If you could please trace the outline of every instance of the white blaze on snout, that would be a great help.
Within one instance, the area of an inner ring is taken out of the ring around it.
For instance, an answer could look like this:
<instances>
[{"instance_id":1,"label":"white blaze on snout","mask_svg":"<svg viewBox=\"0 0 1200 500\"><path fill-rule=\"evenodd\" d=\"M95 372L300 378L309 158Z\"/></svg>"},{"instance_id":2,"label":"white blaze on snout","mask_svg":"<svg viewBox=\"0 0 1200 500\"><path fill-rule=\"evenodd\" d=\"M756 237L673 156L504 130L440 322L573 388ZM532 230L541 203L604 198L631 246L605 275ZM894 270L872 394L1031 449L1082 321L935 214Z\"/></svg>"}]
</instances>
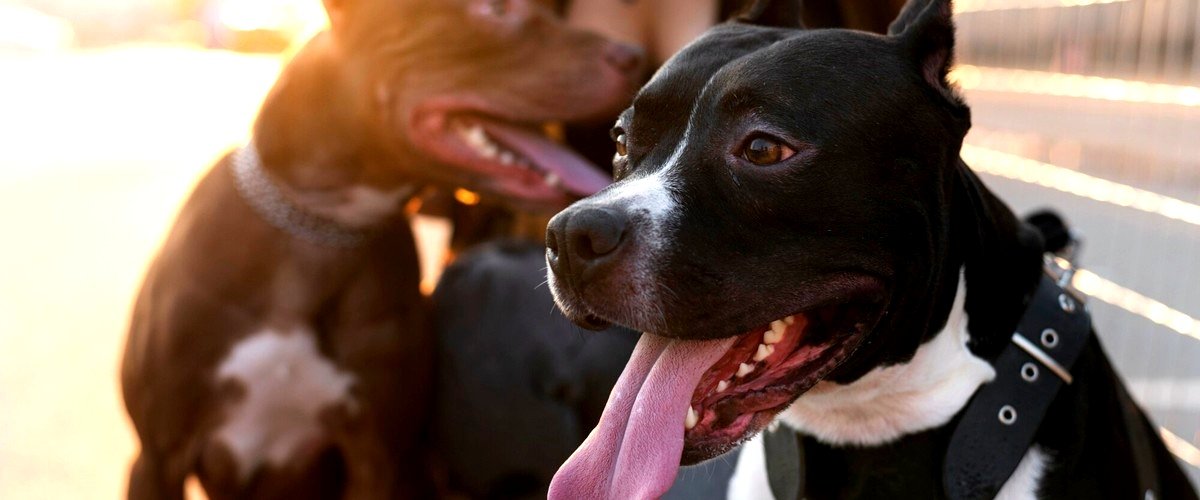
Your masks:
<instances>
[{"instance_id":1,"label":"white blaze on snout","mask_svg":"<svg viewBox=\"0 0 1200 500\"><path fill-rule=\"evenodd\" d=\"M625 322L654 327L663 325L662 305L659 297L657 273L658 264L670 247L670 231L678 219L678 203L673 193L670 173L674 171L679 159L688 146L688 135L686 131L664 167L645 176L620 181L598 193L577 203L572 208L594 207L617 211L625 217L630 231L636 248L624 257L631 265L623 270L619 279L630 285L630 293L624 296L620 308L636 316L622 318ZM563 300L554 271L548 271L548 284L556 303L568 313L578 314L571 302Z\"/></svg>"},{"instance_id":2,"label":"white blaze on snout","mask_svg":"<svg viewBox=\"0 0 1200 500\"><path fill-rule=\"evenodd\" d=\"M647 176L620 183L594 197L596 205L622 211L627 218L627 238L632 240L625 243L635 245L625 257L629 265L620 272L626 275L616 278L628 282L631 293L624 299L624 309L640 317L627 319L635 320L635 324L659 327L663 322L658 273L660 265L670 247L670 231L677 217L677 204L664 168Z\"/></svg>"},{"instance_id":3,"label":"white blaze on snout","mask_svg":"<svg viewBox=\"0 0 1200 500\"><path fill-rule=\"evenodd\" d=\"M349 404L348 391L355 378L344 372L318 351L313 334L308 329L298 328L289 332L266 330L248 337L236 344L217 369L216 380L218 385L234 380L245 389L241 397L229 405L224 421L215 434L217 440L225 444L235 461L242 479L247 479L254 470L264 464L279 466L288 462L300 447L323 438L318 417L320 410L336 404Z\"/></svg>"},{"instance_id":4,"label":"white blaze on snout","mask_svg":"<svg viewBox=\"0 0 1200 500\"><path fill-rule=\"evenodd\" d=\"M635 229L646 242L658 247L665 242L666 232L675 218L677 204L670 189L670 184L663 168L647 176L618 183L593 197L587 205L611 207L622 211L630 218L630 222L638 225Z\"/></svg>"}]
</instances>

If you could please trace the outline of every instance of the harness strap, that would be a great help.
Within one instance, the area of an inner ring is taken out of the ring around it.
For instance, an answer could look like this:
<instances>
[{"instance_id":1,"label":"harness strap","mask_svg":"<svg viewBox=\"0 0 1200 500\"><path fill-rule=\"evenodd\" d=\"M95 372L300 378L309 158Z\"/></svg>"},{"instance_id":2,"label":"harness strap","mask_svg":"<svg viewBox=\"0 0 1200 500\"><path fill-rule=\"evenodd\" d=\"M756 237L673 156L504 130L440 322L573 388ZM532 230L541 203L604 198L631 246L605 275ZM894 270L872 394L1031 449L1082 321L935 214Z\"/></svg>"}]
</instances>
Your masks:
<instances>
[{"instance_id":1,"label":"harness strap","mask_svg":"<svg viewBox=\"0 0 1200 500\"><path fill-rule=\"evenodd\" d=\"M982 385L965 408L951 438L944 465L943 486L948 497L957 500L993 498L1012 474L1028 450L1047 410L1063 385L1073 382L1070 370L1083 351L1092 334L1090 316L1079 299L1048 275L1044 275L1012 337L1012 341L994 362L997 375L993 382Z\"/></svg>"},{"instance_id":2,"label":"harness strap","mask_svg":"<svg viewBox=\"0 0 1200 500\"><path fill-rule=\"evenodd\" d=\"M803 444L799 442L800 438L794 431L782 425L778 425L764 432L763 440L768 482L773 498L781 500L792 500L801 498L801 494L804 490Z\"/></svg>"},{"instance_id":3,"label":"harness strap","mask_svg":"<svg viewBox=\"0 0 1200 500\"><path fill-rule=\"evenodd\" d=\"M964 409L951 437L943 468L943 487L948 498L955 500L993 499L1025 456L1046 413L1062 386L1073 382L1071 370L1093 335L1091 320L1079 297L1048 274L1043 276L1008 345L993 364L997 373L994 380L980 387ZM803 491L803 451L792 432L781 429L766 432L764 440L768 478L773 495L778 499L799 498ZM1118 384L1117 390L1136 465L1138 482L1147 499L1153 499L1159 490L1154 457L1141 413L1124 388ZM1068 273L1061 282L1069 282ZM782 439L785 433L791 440Z\"/></svg>"}]
</instances>

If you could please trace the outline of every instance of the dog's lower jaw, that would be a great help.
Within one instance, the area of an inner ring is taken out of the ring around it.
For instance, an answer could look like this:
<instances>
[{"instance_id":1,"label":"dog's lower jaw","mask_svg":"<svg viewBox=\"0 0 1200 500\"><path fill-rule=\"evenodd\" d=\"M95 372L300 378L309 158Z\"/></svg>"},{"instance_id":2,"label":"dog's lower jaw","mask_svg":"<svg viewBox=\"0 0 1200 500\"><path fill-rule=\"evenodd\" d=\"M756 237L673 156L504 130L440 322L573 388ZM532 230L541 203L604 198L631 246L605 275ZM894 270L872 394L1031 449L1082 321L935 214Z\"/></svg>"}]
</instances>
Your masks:
<instances>
[{"instance_id":1,"label":"dog's lower jaw","mask_svg":"<svg viewBox=\"0 0 1200 500\"><path fill-rule=\"evenodd\" d=\"M893 441L903 436L943 425L963 408L979 386L993 379L996 373L990 364L973 354L967 347L969 337L965 308L965 281L961 278L952 311L943 330L919 348L910 362L877 368L852 383L844 385L822 381L779 415L779 421L797 431L830 445L878 446Z\"/></svg>"}]
</instances>

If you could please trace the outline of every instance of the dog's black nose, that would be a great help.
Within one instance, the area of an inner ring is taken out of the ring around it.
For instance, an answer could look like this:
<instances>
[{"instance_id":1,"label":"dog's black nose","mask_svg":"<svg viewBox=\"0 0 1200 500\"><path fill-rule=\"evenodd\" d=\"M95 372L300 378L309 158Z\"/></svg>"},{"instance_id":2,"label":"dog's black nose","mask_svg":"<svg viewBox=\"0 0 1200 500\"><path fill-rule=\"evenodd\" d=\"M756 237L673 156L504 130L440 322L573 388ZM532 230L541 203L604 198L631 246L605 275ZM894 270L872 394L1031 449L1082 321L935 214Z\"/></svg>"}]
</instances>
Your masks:
<instances>
[{"instance_id":1,"label":"dog's black nose","mask_svg":"<svg viewBox=\"0 0 1200 500\"><path fill-rule=\"evenodd\" d=\"M643 63L645 58L645 53L641 48L625 43L614 42L610 43L605 53L605 60L623 74L631 74L641 69Z\"/></svg>"},{"instance_id":2,"label":"dog's black nose","mask_svg":"<svg viewBox=\"0 0 1200 500\"><path fill-rule=\"evenodd\" d=\"M562 276L572 274L576 282L596 266L605 261L605 257L614 254L625 240L627 224L624 215L608 209L592 207L573 207L565 210L554 217L548 226L546 239L548 263L557 275Z\"/></svg>"}]
</instances>

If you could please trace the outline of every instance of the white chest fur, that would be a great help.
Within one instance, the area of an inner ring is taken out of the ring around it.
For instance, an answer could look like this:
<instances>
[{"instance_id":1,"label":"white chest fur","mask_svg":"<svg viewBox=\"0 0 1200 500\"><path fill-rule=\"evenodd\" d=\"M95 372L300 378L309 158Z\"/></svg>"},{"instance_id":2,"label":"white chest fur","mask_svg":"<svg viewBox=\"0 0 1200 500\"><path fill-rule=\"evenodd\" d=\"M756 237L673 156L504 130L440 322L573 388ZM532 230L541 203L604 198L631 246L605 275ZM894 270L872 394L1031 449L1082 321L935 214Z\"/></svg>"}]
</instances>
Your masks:
<instances>
[{"instance_id":1,"label":"white chest fur","mask_svg":"<svg viewBox=\"0 0 1200 500\"><path fill-rule=\"evenodd\" d=\"M780 415L779 420L786 425L828 444L870 446L884 444L902 436L943 425L961 409L980 385L994 378L995 372L991 365L973 355L966 346L968 339L964 287L960 285L953 307L944 329L918 349L909 363L877 368L853 383L846 385L821 382Z\"/></svg>"},{"instance_id":2,"label":"white chest fur","mask_svg":"<svg viewBox=\"0 0 1200 500\"><path fill-rule=\"evenodd\" d=\"M321 439L322 433L318 419L319 412L330 405L347 401L347 393L354 380L353 376L340 370L319 352L313 334L303 327L283 332L268 329L245 338L233 347L216 372L217 384L235 381L245 389L242 397L229 405L224 422L216 433L216 438L227 446L235 461L242 478L246 478L262 464L284 465L302 445Z\"/></svg>"}]
</instances>

